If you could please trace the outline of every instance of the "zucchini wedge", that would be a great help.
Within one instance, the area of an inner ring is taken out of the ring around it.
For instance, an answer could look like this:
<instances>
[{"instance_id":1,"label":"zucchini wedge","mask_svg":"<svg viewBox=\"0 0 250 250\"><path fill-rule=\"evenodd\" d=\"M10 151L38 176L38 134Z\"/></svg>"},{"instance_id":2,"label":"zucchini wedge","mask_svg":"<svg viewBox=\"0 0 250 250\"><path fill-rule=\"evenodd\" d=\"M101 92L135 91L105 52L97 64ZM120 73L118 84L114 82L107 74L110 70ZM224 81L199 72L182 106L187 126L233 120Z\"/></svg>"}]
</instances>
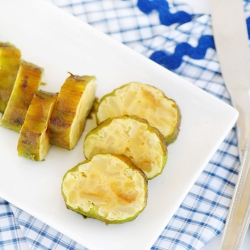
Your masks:
<instances>
[{"instance_id":1,"label":"zucchini wedge","mask_svg":"<svg viewBox=\"0 0 250 250\"><path fill-rule=\"evenodd\" d=\"M19 68L17 76L12 92L6 108L1 120L1 125L7 128L15 131L20 132L22 126L24 122L27 111L34 95L38 89L40 85L43 73L43 69L31 63L25 61L21 61L20 68Z\"/></svg>"},{"instance_id":2,"label":"zucchini wedge","mask_svg":"<svg viewBox=\"0 0 250 250\"><path fill-rule=\"evenodd\" d=\"M49 150L50 146L48 131L48 126L49 120L55 104L57 96L57 94L52 93L39 90L34 96L27 112L27 114L19 136L17 149L18 155L35 161L40 161L44 160Z\"/></svg>"},{"instance_id":3,"label":"zucchini wedge","mask_svg":"<svg viewBox=\"0 0 250 250\"><path fill-rule=\"evenodd\" d=\"M21 58L21 54L20 50L13 45L9 43L1 43L0 41L0 112L4 112L11 94L16 78L17 74L20 64Z\"/></svg>"},{"instance_id":4,"label":"zucchini wedge","mask_svg":"<svg viewBox=\"0 0 250 250\"><path fill-rule=\"evenodd\" d=\"M51 144L70 150L74 148L82 134L85 125L86 119L91 110L93 104L95 99L95 94L97 83L95 76L77 76L71 74L66 80L62 86L57 99L54 110L51 117L49 125L49 132L50 140Z\"/></svg>"},{"instance_id":5,"label":"zucchini wedge","mask_svg":"<svg viewBox=\"0 0 250 250\"><path fill-rule=\"evenodd\" d=\"M163 92L155 87L148 85L136 82L131 82L120 87L116 89L112 92L102 97L97 108L96 117L97 115L97 122L99 123L109 118L126 114L131 115L136 115L143 118L147 120L151 126L158 128L163 135L168 145L169 144L175 141L179 132L180 120L180 112L178 107L175 101L166 97Z\"/></svg>"},{"instance_id":6,"label":"zucchini wedge","mask_svg":"<svg viewBox=\"0 0 250 250\"><path fill-rule=\"evenodd\" d=\"M68 171L64 175L61 187L62 194L67 208L83 215L84 216L94 218L102 221L108 224L118 224L134 220L144 209L147 203L148 189L148 183L145 174L132 163L127 157L118 155L108 154L97 154L92 159L84 161Z\"/></svg>"},{"instance_id":7,"label":"zucchini wedge","mask_svg":"<svg viewBox=\"0 0 250 250\"><path fill-rule=\"evenodd\" d=\"M87 134L84 141L84 156L88 159L99 153L111 153L124 155L131 159L131 161L145 173L148 179L152 179L161 173L163 170L167 160L167 149L165 141L158 129L151 127L146 120L138 117L125 115L123 116L107 119L101 123Z\"/></svg>"}]
</instances>

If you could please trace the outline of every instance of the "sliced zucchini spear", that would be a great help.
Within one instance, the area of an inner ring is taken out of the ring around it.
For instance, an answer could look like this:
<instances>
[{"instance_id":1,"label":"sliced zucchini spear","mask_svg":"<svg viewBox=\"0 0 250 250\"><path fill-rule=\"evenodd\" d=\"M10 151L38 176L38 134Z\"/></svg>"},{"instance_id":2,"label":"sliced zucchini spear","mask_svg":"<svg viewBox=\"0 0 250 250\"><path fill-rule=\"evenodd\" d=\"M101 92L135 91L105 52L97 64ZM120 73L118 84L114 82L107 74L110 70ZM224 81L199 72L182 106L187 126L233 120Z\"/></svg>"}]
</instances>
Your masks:
<instances>
[{"instance_id":1,"label":"sliced zucchini spear","mask_svg":"<svg viewBox=\"0 0 250 250\"><path fill-rule=\"evenodd\" d=\"M126 114L131 115L136 115L143 118L147 120L151 126L158 128L163 135L167 143L168 144L172 143L177 137L179 131L180 119L180 114L179 109L177 105L174 100L167 98L162 91L152 86L135 82L131 82L121 87L116 89L112 92L102 97L97 108L96 117L97 115L97 122L99 123L109 118Z\"/></svg>"},{"instance_id":2,"label":"sliced zucchini spear","mask_svg":"<svg viewBox=\"0 0 250 250\"><path fill-rule=\"evenodd\" d=\"M32 99L34 95L38 89L40 85L43 73L43 69L31 63L24 61L22 61L20 65L15 83L9 100L1 121L1 125L7 128L15 131L20 132L22 126L24 122L26 114Z\"/></svg>"},{"instance_id":3,"label":"sliced zucchini spear","mask_svg":"<svg viewBox=\"0 0 250 250\"><path fill-rule=\"evenodd\" d=\"M57 94L52 93L39 90L34 96L28 110L24 123L20 132L17 149L18 155L24 157L28 158L32 160L39 161L44 160L49 150L50 146L48 131L48 125L50 117L54 107L57 96Z\"/></svg>"},{"instance_id":4,"label":"sliced zucchini spear","mask_svg":"<svg viewBox=\"0 0 250 250\"><path fill-rule=\"evenodd\" d=\"M83 131L85 125L86 119L92 107L93 103L95 99L95 93L97 84L95 76L77 76L71 74L66 80L60 90L55 107L50 120L49 127L50 142L54 145L68 149L73 149L77 143Z\"/></svg>"},{"instance_id":5,"label":"sliced zucchini spear","mask_svg":"<svg viewBox=\"0 0 250 250\"><path fill-rule=\"evenodd\" d=\"M20 64L21 53L20 50L15 47L15 46L8 43L0 43L0 112L4 112L11 94L15 81Z\"/></svg>"},{"instance_id":6,"label":"sliced zucchini spear","mask_svg":"<svg viewBox=\"0 0 250 250\"><path fill-rule=\"evenodd\" d=\"M150 126L146 120L138 117L125 115L123 116L107 119L101 123L87 134L84 141L84 153L86 158L89 159L99 153L108 153L121 154L127 156L138 167L146 174L148 179L154 178L162 172L167 160L167 150L164 138L160 132L155 128Z\"/></svg>"},{"instance_id":7,"label":"sliced zucchini spear","mask_svg":"<svg viewBox=\"0 0 250 250\"><path fill-rule=\"evenodd\" d=\"M67 208L79 213L87 217L91 217L102 221L108 224L118 224L134 220L143 210L147 204L148 186L147 179L144 173L134 165L127 157L118 155L106 154L98 154L91 159L80 163L76 166L68 171L64 175L61 187L62 194L67 207Z\"/></svg>"}]
</instances>

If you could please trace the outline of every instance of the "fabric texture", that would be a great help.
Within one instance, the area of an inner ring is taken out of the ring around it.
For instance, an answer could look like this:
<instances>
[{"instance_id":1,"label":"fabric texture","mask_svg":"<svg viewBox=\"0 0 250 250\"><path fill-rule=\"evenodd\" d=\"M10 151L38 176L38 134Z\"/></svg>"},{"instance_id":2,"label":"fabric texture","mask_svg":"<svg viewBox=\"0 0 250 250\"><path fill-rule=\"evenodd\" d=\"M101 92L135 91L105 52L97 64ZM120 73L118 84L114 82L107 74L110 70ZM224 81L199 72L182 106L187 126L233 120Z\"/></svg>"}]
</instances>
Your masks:
<instances>
[{"instance_id":1,"label":"fabric texture","mask_svg":"<svg viewBox=\"0 0 250 250\"><path fill-rule=\"evenodd\" d=\"M190 6L184 5L176 5L170 0L140 0L122 1L118 0L100 1L66 0L50 0L50 2L105 33L134 50L184 78L205 91L231 105L230 97L223 81L213 39L210 15L194 15ZM196 181L171 220L153 245L151 250L176 249L200 249L223 230L237 177L239 158L237 146L236 130L234 126ZM30 215L0 198L0 249L22 249L73 249L87 249ZM249 2L244 0L247 25L250 27L249 10Z\"/></svg>"}]
</instances>

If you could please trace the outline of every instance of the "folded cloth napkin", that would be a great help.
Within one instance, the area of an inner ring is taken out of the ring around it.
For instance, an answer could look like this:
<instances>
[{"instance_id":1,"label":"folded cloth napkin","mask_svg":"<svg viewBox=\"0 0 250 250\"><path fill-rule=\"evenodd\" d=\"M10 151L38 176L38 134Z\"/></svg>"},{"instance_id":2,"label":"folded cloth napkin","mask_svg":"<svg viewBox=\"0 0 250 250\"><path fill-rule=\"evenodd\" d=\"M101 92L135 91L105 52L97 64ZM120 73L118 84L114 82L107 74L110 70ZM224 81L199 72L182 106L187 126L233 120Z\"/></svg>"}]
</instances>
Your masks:
<instances>
[{"instance_id":1,"label":"folded cloth napkin","mask_svg":"<svg viewBox=\"0 0 250 250\"><path fill-rule=\"evenodd\" d=\"M107 1L59 0L50 1L54 4L128 46L139 53L151 59L225 102L230 104L230 97L222 78L212 34L211 23L211 18L208 14L198 15L192 14L192 8L187 5L174 4L171 0L137 0L126 1L114 0ZM187 195L171 220L153 245L151 249L200 249L223 230L238 173L237 167L239 162L235 126L227 136L201 174ZM32 216L0 198L0 249L87 249ZM246 18L248 16L250 5L245 1ZM250 19L247 19L248 27Z\"/></svg>"}]
</instances>

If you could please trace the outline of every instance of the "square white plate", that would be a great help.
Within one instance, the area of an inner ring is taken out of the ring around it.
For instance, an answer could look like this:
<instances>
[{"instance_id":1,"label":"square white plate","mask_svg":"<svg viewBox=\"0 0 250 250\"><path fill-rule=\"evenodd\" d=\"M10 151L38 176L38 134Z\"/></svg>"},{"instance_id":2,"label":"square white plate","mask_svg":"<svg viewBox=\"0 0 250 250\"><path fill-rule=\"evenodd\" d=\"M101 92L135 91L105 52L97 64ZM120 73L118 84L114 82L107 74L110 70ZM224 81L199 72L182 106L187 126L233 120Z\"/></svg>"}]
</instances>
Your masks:
<instances>
[{"instance_id":1,"label":"square white plate","mask_svg":"<svg viewBox=\"0 0 250 250\"><path fill-rule=\"evenodd\" d=\"M0 126L0 150L1 154L0 173L0 196L90 249L117 250L149 249L164 229L191 187L207 163L236 121L238 114L233 108L151 61L54 6L44 1L36 0L0 0L0 41L12 43L21 50L23 59L34 63L44 68L45 72L44 80L46 84L42 89L55 92L59 91L61 86L68 75L67 71L80 75L95 75L98 80L97 96L100 97L121 85L133 81L137 81L155 86L163 90L167 96L174 99L179 106L182 114L181 131L176 142L169 146L169 158L163 173L149 182L148 204L145 210L132 222L119 225L106 225L98 220L90 219L85 220L78 214L66 209L60 191L61 180L65 172L84 159L82 146L83 136L75 149L70 152L53 146L44 162L34 162L17 156L16 150L18 134Z\"/></svg>"}]
</instances>

